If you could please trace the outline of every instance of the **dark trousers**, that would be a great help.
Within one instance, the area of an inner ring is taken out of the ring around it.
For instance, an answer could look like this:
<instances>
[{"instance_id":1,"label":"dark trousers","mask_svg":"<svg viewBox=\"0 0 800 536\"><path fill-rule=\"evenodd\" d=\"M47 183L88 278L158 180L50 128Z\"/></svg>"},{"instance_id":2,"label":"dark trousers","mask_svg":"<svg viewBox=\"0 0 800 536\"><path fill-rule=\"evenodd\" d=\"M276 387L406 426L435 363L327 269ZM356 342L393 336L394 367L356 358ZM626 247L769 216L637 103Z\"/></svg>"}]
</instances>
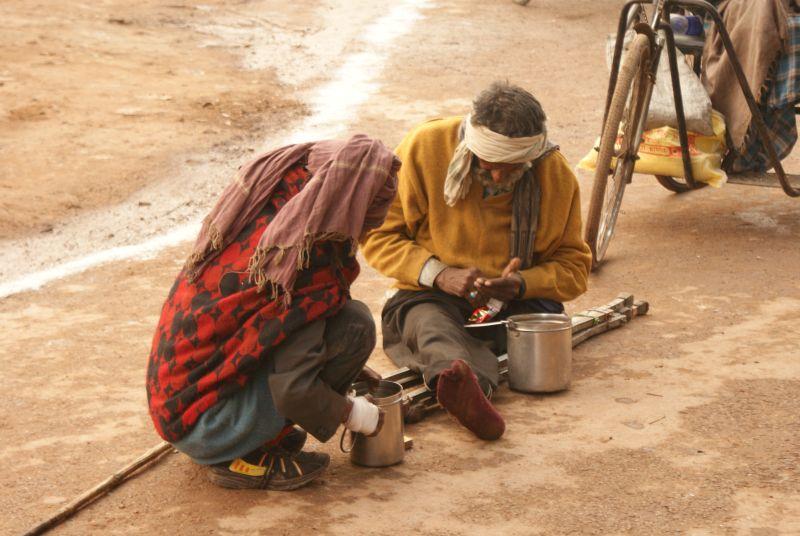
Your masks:
<instances>
[{"instance_id":1,"label":"dark trousers","mask_svg":"<svg viewBox=\"0 0 800 536\"><path fill-rule=\"evenodd\" d=\"M461 359L468 363L477 376L485 393L497 387L499 379L497 356L507 351L505 326L466 329L464 326L473 309L467 300L445 294L437 290L409 291L401 290L386 303L382 316L384 347L390 358L400 366L406 366L422 374L424 381L432 388L439 373L450 366L453 360ZM562 313L564 309L561 303L544 299L513 300L492 320L500 320L512 315L534 313Z\"/></svg>"},{"instance_id":2,"label":"dark trousers","mask_svg":"<svg viewBox=\"0 0 800 536\"><path fill-rule=\"evenodd\" d=\"M272 368L268 380L274 403L279 413L300 426L320 441L326 441L333 436L342 421L347 403L344 395L363 368L376 343L375 323L369 310L362 302L351 300L333 317L311 323L293 334L280 344L272 360Z\"/></svg>"}]
</instances>

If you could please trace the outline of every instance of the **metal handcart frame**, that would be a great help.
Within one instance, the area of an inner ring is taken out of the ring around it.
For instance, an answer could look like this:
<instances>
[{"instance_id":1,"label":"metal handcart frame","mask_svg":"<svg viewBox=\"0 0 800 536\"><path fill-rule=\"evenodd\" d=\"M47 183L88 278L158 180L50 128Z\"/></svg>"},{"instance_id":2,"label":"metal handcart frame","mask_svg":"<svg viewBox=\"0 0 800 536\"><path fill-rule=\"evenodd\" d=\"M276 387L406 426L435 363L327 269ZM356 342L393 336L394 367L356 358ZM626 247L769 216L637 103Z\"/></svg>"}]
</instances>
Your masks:
<instances>
[{"instance_id":1,"label":"metal handcart frame","mask_svg":"<svg viewBox=\"0 0 800 536\"><path fill-rule=\"evenodd\" d=\"M585 237L593 252L593 270L603 261L614 230L626 184L631 182L639 146L641 142L662 49L666 45L673 92L684 174L683 181L672 177L656 176L659 183L669 190L680 193L704 187L705 183L696 181L692 173L688 134L681 92L676 49L692 56L695 73L700 74L703 39L674 34L669 17L671 13L683 9L709 16L717 26L725 49L749 108L756 131L765 149L774 173L729 175L729 183L780 187L791 197L800 197L800 187L792 183L800 178L786 174L777 155L769 132L746 78L726 28L716 8L705 0L629 0L621 11L612 62L591 199L586 226ZM623 49L625 35L632 28L636 34L623 60ZM648 24L644 5L654 5Z\"/></svg>"}]
</instances>

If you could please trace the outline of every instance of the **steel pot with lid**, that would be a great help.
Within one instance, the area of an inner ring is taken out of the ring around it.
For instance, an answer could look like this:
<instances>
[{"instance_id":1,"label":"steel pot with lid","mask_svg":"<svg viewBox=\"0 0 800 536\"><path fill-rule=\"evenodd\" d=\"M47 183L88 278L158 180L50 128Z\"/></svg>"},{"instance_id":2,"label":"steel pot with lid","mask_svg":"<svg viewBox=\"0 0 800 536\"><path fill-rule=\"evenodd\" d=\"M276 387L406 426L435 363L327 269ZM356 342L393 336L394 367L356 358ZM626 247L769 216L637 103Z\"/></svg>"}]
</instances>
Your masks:
<instances>
[{"instance_id":1,"label":"steel pot with lid","mask_svg":"<svg viewBox=\"0 0 800 536\"><path fill-rule=\"evenodd\" d=\"M466 327L475 328L493 325L506 324L507 333L508 371L509 386L514 390L533 393L561 391L569 388L571 380L572 366L572 328L569 316L564 314L533 313L535 314L514 315L503 321L469 325Z\"/></svg>"},{"instance_id":2,"label":"steel pot with lid","mask_svg":"<svg viewBox=\"0 0 800 536\"><path fill-rule=\"evenodd\" d=\"M513 389L528 392L553 392L567 389L571 383L572 361L572 329L570 317L563 314L527 314L508 317L507 327L508 367L509 386Z\"/></svg>"}]
</instances>

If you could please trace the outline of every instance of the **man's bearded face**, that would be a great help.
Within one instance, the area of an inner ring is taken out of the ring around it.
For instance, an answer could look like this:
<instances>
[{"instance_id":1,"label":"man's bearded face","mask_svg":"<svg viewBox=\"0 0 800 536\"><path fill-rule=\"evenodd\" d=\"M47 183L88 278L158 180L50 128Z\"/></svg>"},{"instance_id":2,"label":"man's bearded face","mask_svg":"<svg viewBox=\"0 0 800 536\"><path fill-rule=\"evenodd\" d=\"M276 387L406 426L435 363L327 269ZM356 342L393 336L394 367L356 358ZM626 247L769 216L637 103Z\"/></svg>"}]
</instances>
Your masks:
<instances>
[{"instance_id":1,"label":"man's bearded face","mask_svg":"<svg viewBox=\"0 0 800 536\"><path fill-rule=\"evenodd\" d=\"M497 187L508 186L512 185L522 177L526 170L525 164L518 164L498 163L488 162L476 157L475 173L479 181L485 185Z\"/></svg>"}]
</instances>

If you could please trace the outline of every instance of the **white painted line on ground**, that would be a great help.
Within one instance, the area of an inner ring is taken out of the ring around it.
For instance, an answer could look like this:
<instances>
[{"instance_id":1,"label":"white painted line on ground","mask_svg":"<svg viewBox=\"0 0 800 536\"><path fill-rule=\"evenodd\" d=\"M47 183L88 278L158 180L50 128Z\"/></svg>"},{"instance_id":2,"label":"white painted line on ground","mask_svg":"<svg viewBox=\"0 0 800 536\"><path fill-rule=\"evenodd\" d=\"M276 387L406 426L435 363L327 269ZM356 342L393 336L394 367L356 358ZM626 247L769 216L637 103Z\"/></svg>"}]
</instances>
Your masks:
<instances>
[{"instance_id":1,"label":"white painted line on ground","mask_svg":"<svg viewBox=\"0 0 800 536\"><path fill-rule=\"evenodd\" d=\"M366 102L381 86L375 81L382 71L389 55L392 42L410 32L415 22L422 18L421 9L430 7L431 3L426 0L408 0L397 4L386 14L367 27L360 40L367 50L349 55L329 82L321 86L310 99L312 113L300 128L289 137L287 143L296 143L340 136L354 117L359 107Z\"/></svg>"},{"instance_id":2,"label":"white painted line on ground","mask_svg":"<svg viewBox=\"0 0 800 536\"><path fill-rule=\"evenodd\" d=\"M85 256L58 265L51 268L29 274L23 277L0 285L0 299L21 292L35 290L52 281L82 272L90 268L106 263L136 258L137 260L151 258L163 249L180 243L195 238L199 230L199 223L192 223L180 226L166 234L155 237L138 244L116 247L95 252Z\"/></svg>"},{"instance_id":3,"label":"white painted line on ground","mask_svg":"<svg viewBox=\"0 0 800 536\"><path fill-rule=\"evenodd\" d=\"M355 53L347 57L330 82L320 87L311 98L312 113L296 131L288 137L288 143L333 137L341 134L354 117L359 107L369 99L380 87L376 79L381 72L389 54L391 42L410 32L414 23L422 17L420 10L433 5L427 0L406 0L397 3L389 12L367 27L361 41L368 51ZM194 238L199 230L200 221L187 224L141 243L98 251L44 270L32 273L0 285L0 299L21 292L35 290L52 281L76 274L96 266L110 262L151 257L163 249Z\"/></svg>"}]
</instances>

